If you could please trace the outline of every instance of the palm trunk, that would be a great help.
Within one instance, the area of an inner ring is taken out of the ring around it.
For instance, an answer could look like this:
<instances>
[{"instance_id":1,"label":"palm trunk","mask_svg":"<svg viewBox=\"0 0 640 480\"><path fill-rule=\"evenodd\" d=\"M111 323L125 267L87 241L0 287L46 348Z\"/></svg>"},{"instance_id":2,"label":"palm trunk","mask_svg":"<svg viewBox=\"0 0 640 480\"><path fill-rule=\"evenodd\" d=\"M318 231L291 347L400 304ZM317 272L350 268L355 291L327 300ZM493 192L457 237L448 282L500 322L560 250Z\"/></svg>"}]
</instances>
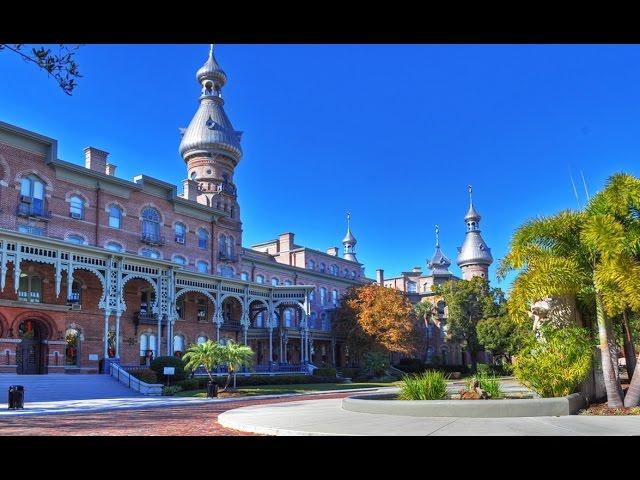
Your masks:
<instances>
[{"instance_id":1,"label":"palm trunk","mask_svg":"<svg viewBox=\"0 0 640 480\"><path fill-rule=\"evenodd\" d=\"M636 354L633 341L633 336L628 323L627 313L626 309L623 313L622 329L623 333L624 352L626 361L626 365L629 381L633 378L634 373L636 364Z\"/></svg>"},{"instance_id":2,"label":"palm trunk","mask_svg":"<svg viewBox=\"0 0 640 480\"><path fill-rule=\"evenodd\" d=\"M223 392L226 391L229 386L231 381L232 371L233 370L228 370L228 375L227 380L224 387L221 391Z\"/></svg>"},{"instance_id":3,"label":"palm trunk","mask_svg":"<svg viewBox=\"0 0 640 480\"><path fill-rule=\"evenodd\" d=\"M611 322L604 310L600 294L596 292L596 306L600 343L600 348L604 380L607 396L608 406L611 408L619 408L623 407L623 394L617 370L617 362L616 347L611 334Z\"/></svg>"}]
</instances>

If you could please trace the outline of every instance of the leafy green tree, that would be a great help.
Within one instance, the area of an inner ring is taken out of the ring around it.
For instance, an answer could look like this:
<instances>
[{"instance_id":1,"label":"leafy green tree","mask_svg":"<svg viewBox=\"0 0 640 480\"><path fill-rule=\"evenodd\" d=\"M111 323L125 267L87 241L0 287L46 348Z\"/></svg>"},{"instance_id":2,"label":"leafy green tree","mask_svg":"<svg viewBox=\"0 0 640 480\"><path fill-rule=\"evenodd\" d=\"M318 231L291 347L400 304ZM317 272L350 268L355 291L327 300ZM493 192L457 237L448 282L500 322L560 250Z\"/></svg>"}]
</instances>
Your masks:
<instances>
[{"instance_id":1,"label":"leafy green tree","mask_svg":"<svg viewBox=\"0 0 640 480\"><path fill-rule=\"evenodd\" d=\"M370 352L366 352L363 356L363 367L370 375L377 376L384 375L386 371L389 367L389 363L388 356L382 352L376 351L372 351Z\"/></svg>"},{"instance_id":2,"label":"leafy green tree","mask_svg":"<svg viewBox=\"0 0 640 480\"><path fill-rule=\"evenodd\" d=\"M74 45L58 44L58 51L54 53L51 48L43 47L45 46L34 47L29 50L25 49L23 44L0 44L0 51L5 50L13 52L19 55L27 62L34 64L56 80L60 87L66 95L71 95L74 89L77 85L76 79L81 78L75 58L75 54L82 45Z\"/></svg>"},{"instance_id":3,"label":"leafy green tree","mask_svg":"<svg viewBox=\"0 0 640 480\"><path fill-rule=\"evenodd\" d=\"M479 342L496 357L502 357L503 362L509 362L512 356L522 349L526 340L533 335L531 328L523 322L514 322L506 313L498 316L486 318L479 321L476 327Z\"/></svg>"},{"instance_id":4,"label":"leafy green tree","mask_svg":"<svg viewBox=\"0 0 640 480\"><path fill-rule=\"evenodd\" d=\"M609 407L618 408L623 405L623 396L617 368L617 348L612 329L612 317L628 308L634 311L640 310L640 224L638 213L640 209L640 180L627 174L616 174L609 179L605 188L594 197L584 211L565 210L555 215L531 220L519 228L513 236L508 254L503 258L499 270L499 277L510 271L519 270L511 290L508 304L509 312L514 318L523 317L535 301L551 297L574 296L579 302L595 304L603 372ZM627 396L631 407L640 401L640 378L635 374ZM636 379L636 390L631 389Z\"/></svg>"},{"instance_id":5,"label":"leafy green tree","mask_svg":"<svg viewBox=\"0 0 640 480\"><path fill-rule=\"evenodd\" d=\"M226 345L221 347L221 353L220 364L226 364L228 373L226 384L221 391L225 391L228 389L233 373L243 366L249 367L253 364L254 353L250 347L237 343L233 341L229 341Z\"/></svg>"},{"instance_id":6,"label":"leafy green tree","mask_svg":"<svg viewBox=\"0 0 640 480\"><path fill-rule=\"evenodd\" d=\"M449 281L437 286L434 291L437 295L442 297L448 307L447 328L451 340L459 344L470 353L473 371L477 371L477 356L484 348L477 335L477 325L481 320L494 317L500 313L505 301L503 293L500 289L490 287L485 279L479 277L475 277L470 280Z\"/></svg>"},{"instance_id":7,"label":"leafy green tree","mask_svg":"<svg viewBox=\"0 0 640 480\"><path fill-rule=\"evenodd\" d=\"M223 363L224 356L223 351L224 347L218 343L208 340L201 344L191 344L181 359L185 362L184 369L187 371L194 371L202 365L210 379L213 383L214 379L212 373L219 365Z\"/></svg>"}]
</instances>

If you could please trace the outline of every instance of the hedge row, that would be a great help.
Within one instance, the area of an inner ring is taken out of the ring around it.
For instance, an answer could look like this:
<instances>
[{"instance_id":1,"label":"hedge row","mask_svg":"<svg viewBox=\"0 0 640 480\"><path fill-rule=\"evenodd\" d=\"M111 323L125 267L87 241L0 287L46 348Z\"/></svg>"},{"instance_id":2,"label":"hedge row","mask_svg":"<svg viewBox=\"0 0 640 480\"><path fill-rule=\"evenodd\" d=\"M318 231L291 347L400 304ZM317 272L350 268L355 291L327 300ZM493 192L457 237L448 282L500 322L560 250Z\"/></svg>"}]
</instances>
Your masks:
<instances>
[{"instance_id":1,"label":"hedge row","mask_svg":"<svg viewBox=\"0 0 640 480\"><path fill-rule=\"evenodd\" d=\"M279 385L322 383L336 383L337 379L335 378L313 375L253 375L247 376L241 375L237 375L236 380L237 387L244 386ZM205 389L209 380L208 376L203 376L182 380L171 384L180 386L185 390L196 390ZM219 386L223 386L227 380L227 376L216 376L215 379Z\"/></svg>"}]
</instances>

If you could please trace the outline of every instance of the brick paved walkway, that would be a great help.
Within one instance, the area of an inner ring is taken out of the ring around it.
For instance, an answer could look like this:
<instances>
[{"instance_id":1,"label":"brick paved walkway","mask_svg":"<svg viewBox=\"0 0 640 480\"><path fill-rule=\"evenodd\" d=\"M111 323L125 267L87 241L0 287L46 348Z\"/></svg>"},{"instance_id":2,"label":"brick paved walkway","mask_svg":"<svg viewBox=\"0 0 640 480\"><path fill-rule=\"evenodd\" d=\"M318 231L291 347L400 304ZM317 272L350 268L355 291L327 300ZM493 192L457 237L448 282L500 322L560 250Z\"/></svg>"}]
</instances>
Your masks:
<instances>
[{"instance_id":1,"label":"brick paved walkway","mask_svg":"<svg viewBox=\"0 0 640 480\"><path fill-rule=\"evenodd\" d=\"M300 396L282 399L248 400L229 403L163 408L115 411L83 414L67 414L27 417L0 417L0 435L68 436L73 435L90 436L199 436L203 435L218 436L247 436L255 434L236 431L222 427L217 420L218 415L224 411L246 406L271 404L314 399L330 399L343 398L353 393Z\"/></svg>"}]
</instances>

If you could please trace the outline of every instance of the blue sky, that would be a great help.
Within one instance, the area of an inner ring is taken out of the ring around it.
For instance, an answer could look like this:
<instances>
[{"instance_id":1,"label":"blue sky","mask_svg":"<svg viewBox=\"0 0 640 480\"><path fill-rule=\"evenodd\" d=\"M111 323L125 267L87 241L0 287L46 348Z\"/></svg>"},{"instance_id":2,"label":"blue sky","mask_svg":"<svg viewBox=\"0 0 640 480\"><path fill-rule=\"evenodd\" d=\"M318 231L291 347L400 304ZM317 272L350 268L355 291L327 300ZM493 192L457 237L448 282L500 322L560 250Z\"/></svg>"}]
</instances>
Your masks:
<instances>
[{"instance_id":1,"label":"blue sky","mask_svg":"<svg viewBox=\"0 0 640 480\"><path fill-rule=\"evenodd\" d=\"M434 224L440 224L442 249L454 261L465 234L463 218L468 205L466 185L473 184L475 205L483 217L481 231L496 260L490 271L493 283L506 289L512 277L497 283L494 272L515 228L529 218L577 206L568 173L571 168L583 202L582 170L590 193L601 188L609 175L620 170L640 176L640 46L592 45L223 45L216 46L216 58L229 77L224 92L226 110L235 128L243 131L244 156L235 173L244 228L244 246L273 238L285 231L296 232L296 243L322 250L339 244L345 232L345 213L350 210L359 260L365 263L367 275L373 277L380 266L388 277L426 262L434 250ZM0 52L0 119L59 140L59 158L82 164L84 147L89 145L109 151L121 177L130 179L141 172L179 185L187 173L178 151L179 127L186 127L197 107L199 88L194 74L207 58L208 45L85 45L76 56L83 76L72 97L65 95L50 78L8 51Z\"/></svg>"}]
</instances>

